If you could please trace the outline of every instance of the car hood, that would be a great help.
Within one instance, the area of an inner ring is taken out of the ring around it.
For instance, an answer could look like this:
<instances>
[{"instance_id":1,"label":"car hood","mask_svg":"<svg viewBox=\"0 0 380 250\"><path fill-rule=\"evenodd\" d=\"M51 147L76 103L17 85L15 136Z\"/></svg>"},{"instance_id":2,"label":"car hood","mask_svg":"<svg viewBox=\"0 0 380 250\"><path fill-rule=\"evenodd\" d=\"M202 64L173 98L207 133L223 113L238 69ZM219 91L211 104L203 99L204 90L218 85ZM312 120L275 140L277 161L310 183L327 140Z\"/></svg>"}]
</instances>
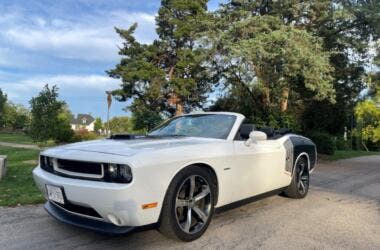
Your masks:
<instances>
[{"instance_id":1,"label":"car hood","mask_svg":"<svg viewBox=\"0 0 380 250\"><path fill-rule=\"evenodd\" d=\"M72 150L90 152L96 152L101 153L118 155L125 156L131 156L136 154L142 152L153 150L160 150L174 147L178 147L182 146L202 144L214 142L218 142L224 141L219 139L202 138L188 137L184 137L182 138L168 138L162 139L155 138L153 139L147 138L124 140L118 140L108 139L89 141L83 142L64 145L59 147L60 150Z\"/></svg>"}]
</instances>

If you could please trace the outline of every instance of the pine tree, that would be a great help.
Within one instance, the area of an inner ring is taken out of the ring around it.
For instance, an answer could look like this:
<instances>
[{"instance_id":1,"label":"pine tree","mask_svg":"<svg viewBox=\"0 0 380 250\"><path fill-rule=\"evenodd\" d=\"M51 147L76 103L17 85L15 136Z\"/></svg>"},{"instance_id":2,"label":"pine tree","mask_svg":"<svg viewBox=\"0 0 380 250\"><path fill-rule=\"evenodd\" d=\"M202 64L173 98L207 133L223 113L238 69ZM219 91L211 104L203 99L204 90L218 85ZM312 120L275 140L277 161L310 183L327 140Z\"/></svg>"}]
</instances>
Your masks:
<instances>
[{"instance_id":1,"label":"pine tree","mask_svg":"<svg viewBox=\"0 0 380 250\"><path fill-rule=\"evenodd\" d=\"M134 38L133 33L137 27L136 23L126 30L115 29L125 42L119 53L122 57L121 62L113 69L108 72L111 77L122 79L122 84L120 89L114 91L113 93L118 100L123 101L130 99L134 100L129 108L132 112L137 125L136 129L151 128L164 117L182 113L201 106L206 101L207 93L212 89L212 83L206 65L206 54L200 40L201 36L207 27L206 23L209 17L207 13L207 0L163 0L156 19L157 31L159 38L149 45L141 44Z\"/></svg>"}]
</instances>

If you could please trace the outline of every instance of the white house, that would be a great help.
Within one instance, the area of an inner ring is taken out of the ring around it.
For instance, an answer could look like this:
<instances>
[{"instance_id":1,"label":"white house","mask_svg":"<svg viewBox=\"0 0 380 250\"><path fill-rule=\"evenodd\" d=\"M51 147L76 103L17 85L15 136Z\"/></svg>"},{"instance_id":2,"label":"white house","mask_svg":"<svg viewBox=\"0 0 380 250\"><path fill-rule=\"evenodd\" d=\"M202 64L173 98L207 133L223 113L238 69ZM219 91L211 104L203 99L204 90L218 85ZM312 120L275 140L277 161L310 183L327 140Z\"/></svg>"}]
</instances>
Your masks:
<instances>
[{"instance_id":1,"label":"white house","mask_svg":"<svg viewBox=\"0 0 380 250\"><path fill-rule=\"evenodd\" d=\"M74 130L86 129L88 131L94 131L94 127L95 119L89 114L78 114L76 119L74 116L71 121L71 128Z\"/></svg>"}]
</instances>

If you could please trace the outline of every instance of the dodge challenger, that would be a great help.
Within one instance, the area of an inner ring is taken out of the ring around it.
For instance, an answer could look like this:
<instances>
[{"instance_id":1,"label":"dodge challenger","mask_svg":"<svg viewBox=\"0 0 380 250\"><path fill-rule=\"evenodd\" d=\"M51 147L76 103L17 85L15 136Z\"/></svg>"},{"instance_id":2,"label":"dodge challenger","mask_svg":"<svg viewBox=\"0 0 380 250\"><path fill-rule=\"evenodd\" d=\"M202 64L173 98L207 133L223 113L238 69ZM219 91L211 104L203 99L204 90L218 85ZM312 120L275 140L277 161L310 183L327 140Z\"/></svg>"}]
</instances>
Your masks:
<instances>
[{"instance_id":1,"label":"dodge challenger","mask_svg":"<svg viewBox=\"0 0 380 250\"><path fill-rule=\"evenodd\" d=\"M185 241L191 241L200 237L208 227L215 211L239 203L268 195L281 193L285 196L298 199L306 196L309 188L309 174L313 171L317 157L315 144L307 138L292 133L286 129L274 130L270 128L260 128L246 122L242 114L226 112L204 112L178 116L168 120L145 135L118 135L105 139L70 144L48 149L40 154L39 164L33 171L34 180L47 200L44 206L47 212L59 221L81 227L106 233L119 234L126 233L138 227L155 225L165 236Z\"/></svg>"}]
</instances>

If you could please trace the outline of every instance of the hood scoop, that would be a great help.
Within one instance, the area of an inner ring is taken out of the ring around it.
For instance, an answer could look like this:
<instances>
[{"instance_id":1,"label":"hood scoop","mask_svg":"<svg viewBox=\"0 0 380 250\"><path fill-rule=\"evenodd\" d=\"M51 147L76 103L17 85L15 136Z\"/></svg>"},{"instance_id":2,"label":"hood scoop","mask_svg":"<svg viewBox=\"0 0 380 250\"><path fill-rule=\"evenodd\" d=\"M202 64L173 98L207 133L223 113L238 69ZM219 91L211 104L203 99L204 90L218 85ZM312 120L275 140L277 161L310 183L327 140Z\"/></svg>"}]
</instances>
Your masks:
<instances>
[{"instance_id":1,"label":"hood scoop","mask_svg":"<svg viewBox=\"0 0 380 250\"><path fill-rule=\"evenodd\" d=\"M141 139L146 137L145 135L141 134L114 134L112 135L108 138L106 139L121 140L126 140Z\"/></svg>"}]
</instances>

